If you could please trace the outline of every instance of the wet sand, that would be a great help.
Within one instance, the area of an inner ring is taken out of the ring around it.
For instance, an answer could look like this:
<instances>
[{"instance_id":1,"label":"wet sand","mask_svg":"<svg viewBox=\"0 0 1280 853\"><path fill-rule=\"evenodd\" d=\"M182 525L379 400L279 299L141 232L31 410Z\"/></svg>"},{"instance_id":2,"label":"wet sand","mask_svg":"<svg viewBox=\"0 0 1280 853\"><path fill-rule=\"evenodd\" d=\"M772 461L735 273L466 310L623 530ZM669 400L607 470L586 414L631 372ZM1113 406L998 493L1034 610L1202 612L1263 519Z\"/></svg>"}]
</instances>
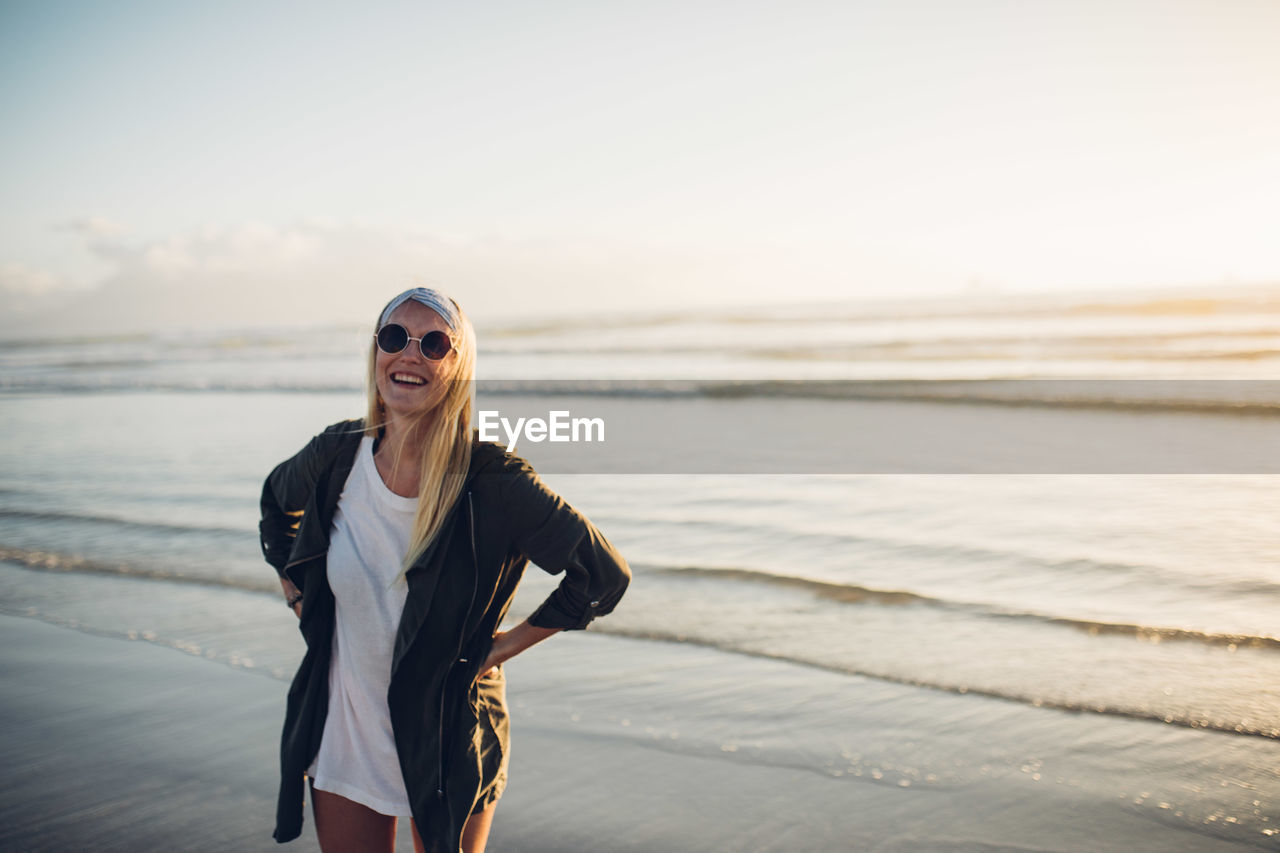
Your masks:
<instances>
[{"instance_id":1,"label":"wet sand","mask_svg":"<svg viewBox=\"0 0 1280 853\"><path fill-rule=\"evenodd\" d=\"M499 807L490 851L836 851L1216 851L1266 849L1274 837L1223 837L1216 826L1197 831L1086 784L973 779L962 773L930 783L906 772L861 771L855 751L840 768L822 760L826 720L876 741L893 736L937 748L900 713L903 701L927 714L953 708L944 728L968 727L966 738L1025 714L1055 713L972 697L945 696L900 685L881 685L777 662L722 654L712 650L588 635L553 639L510 666L514 740L511 786ZM282 849L271 838L276 784L276 741L286 683L151 644L92 635L15 616L0 616L0 722L6 735L0 745L4 797L0 802L0 848L7 850L317 850L309 818L302 838ZM1159 725L1124 720L1109 722L1141 737L1163 737ZM780 720L794 720L800 740L773 743ZM1190 745L1212 732L1175 732ZM1065 742L1063 755L1099 746ZM1070 739L1071 715L1062 715L1061 739ZM1094 769L1106 773L1105 755L1097 755ZM719 719L738 721L718 732ZM402 830L400 850L412 849ZM753 719L759 731L742 730Z\"/></svg>"}]
</instances>

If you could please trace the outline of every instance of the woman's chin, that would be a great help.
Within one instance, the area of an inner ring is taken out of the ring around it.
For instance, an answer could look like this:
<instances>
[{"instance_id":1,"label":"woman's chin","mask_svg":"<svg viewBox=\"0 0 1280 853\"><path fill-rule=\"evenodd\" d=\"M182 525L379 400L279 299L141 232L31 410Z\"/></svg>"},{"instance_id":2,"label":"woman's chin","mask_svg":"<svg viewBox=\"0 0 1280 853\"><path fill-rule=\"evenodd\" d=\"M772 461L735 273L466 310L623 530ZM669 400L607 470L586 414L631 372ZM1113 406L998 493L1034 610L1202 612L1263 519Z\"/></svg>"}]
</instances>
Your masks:
<instances>
[{"instance_id":1,"label":"woman's chin","mask_svg":"<svg viewBox=\"0 0 1280 853\"><path fill-rule=\"evenodd\" d=\"M384 408L388 415L408 419L415 419L425 417L438 408L440 401L440 395L431 393L426 389L412 393L395 393L383 395Z\"/></svg>"}]
</instances>

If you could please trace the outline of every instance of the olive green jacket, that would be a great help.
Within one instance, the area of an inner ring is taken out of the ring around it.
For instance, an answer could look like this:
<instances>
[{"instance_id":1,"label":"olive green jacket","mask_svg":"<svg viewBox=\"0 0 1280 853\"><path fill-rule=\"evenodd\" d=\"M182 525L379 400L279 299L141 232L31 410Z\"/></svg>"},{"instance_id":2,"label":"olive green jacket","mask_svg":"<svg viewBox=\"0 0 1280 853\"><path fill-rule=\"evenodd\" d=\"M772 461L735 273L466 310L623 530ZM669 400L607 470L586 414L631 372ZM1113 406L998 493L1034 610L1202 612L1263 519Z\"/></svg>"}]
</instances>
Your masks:
<instances>
[{"instance_id":1,"label":"olive green jacket","mask_svg":"<svg viewBox=\"0 0 1280 853\"><path fill-rule=\"evenodd\" d=\"M406 574L408 594L394 646L388 702L398 754L414 818L428 851L458 851L463 826L475 803L481 787L480 714L500 723L499 737L506 739L501 680L476 678L529 560L564 579L529 619L537 627L578 630L615 607L629 583L630 572L624 560L592 524L548 488L525 461L494 444L474 441L465 486L436 538ZM266 561L305 593L299 626L308 648L289 690L281 749L282 778L274 837L282 843L300 835L304 812L305 774L318 751L328 707L328 679L335 614L334 601L325 570L332 518L363 434L363 422L356 420L333 424L267 477L261 500L261 544Z\"/></svg>"}]
</instances>

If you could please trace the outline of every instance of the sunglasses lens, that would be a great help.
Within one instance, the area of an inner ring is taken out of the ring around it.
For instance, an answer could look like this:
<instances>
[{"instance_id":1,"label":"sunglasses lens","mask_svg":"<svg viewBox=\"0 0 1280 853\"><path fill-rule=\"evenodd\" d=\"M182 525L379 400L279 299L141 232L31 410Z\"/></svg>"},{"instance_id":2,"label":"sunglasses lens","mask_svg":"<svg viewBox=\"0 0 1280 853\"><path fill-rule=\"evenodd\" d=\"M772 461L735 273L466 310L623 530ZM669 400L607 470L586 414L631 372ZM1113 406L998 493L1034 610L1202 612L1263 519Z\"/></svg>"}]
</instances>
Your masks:
<instances>
[{"instance_id":1,"label":"sunglasses lens","mask_svg":"<svg viewBox=\"0 0 1280 853\"><path fill-rule=\"evenodd\" d=\"M432 331L423 337L421 345L424 356L432 360L439 360L446 356L452 347L452 343L448 335L441 331Z\"/></svg>"},{"instance_id":2,"label":"sunglasses lens","mask_svg":"<svg viewBox=\"0 0 1280 853\"><path fill-rule=\"evenodd\" d=\"M378 331L377 338L378 347L387 354L394 354L403 351L409 340L409 333L404 327L397 324L392 323L384 326Z\"/></svg>"}]
</instances>

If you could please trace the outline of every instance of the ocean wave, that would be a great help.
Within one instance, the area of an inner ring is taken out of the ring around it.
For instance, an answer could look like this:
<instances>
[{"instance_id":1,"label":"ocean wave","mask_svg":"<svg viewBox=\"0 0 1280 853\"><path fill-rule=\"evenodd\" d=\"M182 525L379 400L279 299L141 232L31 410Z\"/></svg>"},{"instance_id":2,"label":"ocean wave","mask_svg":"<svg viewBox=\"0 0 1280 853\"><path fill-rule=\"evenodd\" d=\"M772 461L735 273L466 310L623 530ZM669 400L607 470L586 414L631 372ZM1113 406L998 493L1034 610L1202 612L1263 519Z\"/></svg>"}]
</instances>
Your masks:
<instances>
[{"instance_id":1,"label":"ocean wave","mask_svg":"<svg viewBox=\"0 0 1280 853\"><path fill-rule=\"evenodd\" d=\"M256 536L256 532L247 528L234 528L212 525L196 525L149 521L140 521L93 514L51 511L37 511L0 508L0 519L14 519L24 521L64 521L76 523L90 523L142 532L165 533L215 533L232 535L237 537Z\"/></svg>"},{"instance_id":2,"label":"ocean wave","mask_svg":"<svg viewBox=\"0 0 1280 853\"><path fill-rule=\"evenodd\" d=\"M1253 648L1280 651L1280 637L1210 632L1174 627L1094 620L1006 608L978 602L961 601L929 596L910 591L877 589L859 585L817 580L750 569L695 567L649 567L647 573L685 578L703 578L744 582L805 591L825 600L846 604L917 605L968 613L986 618L1007 619L1071 628L1095 636L1122 636L1151 642L1178 641L1230 648Z\"/></svg>"},{"instance_id":3,"label":"ocean wave","mask_svg":"<svg viewBox=\"0 0 1280 853\"><path fill-rule=\"evenodd\" d=\"M645 400L710 399L714 400L797 399L837 402L910 402L981 405L1081 408L1126 411L1266 415L1280 415L1280 381L1249 379L1008 379L992 378L951 380L849 379L790 380L786 379L541 379L481 380L476 384L479 397L585 397ZM165 393L362 393L362 382L288 377L278 381L219 377L151 378L106 375L93 379L32 375L0 378L0 394L40 394L142 392Z\"/></svg>"},{"instance_id":4,"label":"ocean wave","mask_svg":"<svg viewBox=\"0 0 1280 853\"><path fill-rule=\"evenodd\" d=\"M1280 637L1203 631L1184 628L1098 620L1012 609L979 602L963 601L930 596L907 590L880 589L854 584L818 580L752 569L685 566L649 566L638 564L634 568L647 575L747 583L805 591L825 600L842 604L915 605L962 612L984 618L1007 619L1073 629L1090 635L1127 637L1152 642L1193 642L1216 647L1265 649L1280 652ZM253 580L236 577L185 574L175 571L93 559L57 551L0 546L0 560L38 571L57 572L80 572L134 579L181 583L267 593L277 593L276 585L268 578Z\"/></svg>"},{"instance_id":5,"label":"ocean wave","mask_svg":"<svg viewBox=\"0 0 1280 853\"><path fill-rule=\"evenodd\" d=\"M778 654L743 648L724 642L689 636L656 628L640 631L617 628L604 624L591 629L607 635L640 640L679 643L713 648L722 652L785 662L826 671L875 679L881 681L936 690L954 694L980 696L1037 707L1077 713L1091 713L1222 732L1228 734L1280 740L1280 729L1244 722L1234 724L1217 722L1211 719L1177 715L1140 708L1102 702L1077 702L1049 699L1012 690L997 690L909 677L904 675L854 667L846 667L793 655Z\"/></svg>"},{"instance_id":6,"label":"ocean wave","mask_svg":"<svg viewBox=\"0 0 1280 853\"><path fill-rule=\"evenodd\" d=\"M94 381L72 380L54 376L11 376L0 378L0 393L48 395L114 393L268 393L272 394L305 393L361 393L364 389L360 382L306 381L289 381L273 383L256 380L252 382L198 378L165 380L106 376Z\"/></svg>"},{"instance_id":7,"label":"ocean wave","mask_svg":"<svg viewBox=\"0 0 1280 853\"><path fill-rule=\"evenodd\" d=\"M960 695L972 695L1036 707L1076 713L1088 713L1221 732L1226 734L1280 740L1280 729L1245 723L1221 723L1208 719L1157 712L1115 704L1047 700L1041 697L1010 691L976 688L960 684L946 683L808 660L802 657L769 653L655 629L640 631L613 628L606 625L592 625L593 631L610 636L648 642L665 642L707 647L725 653L777 661L821 670ZM140 641L169 648L218 663L252 671L277 680L288 681L289 671L281 668L270 669L256 666L253 661L242 656L202 647L192 642L159 635L150 631L116 630L86 625L77 620L42 612L36 608L16 608L0 603L0 613L39 620L47 623L97 636Z\"/></svg>"},{"instance_id":8,"label":"ocean wave","mask_svg":"<svg viewBox=\"0 0 1280 853\"><path fill-rule=\"evenodd\" d=\"M973 564L1011 566L1049 576L1072 576L1090 575L1111 580L1125 578L1150 586L1178 586L1195 593L1223 593L1235 596L1274 598L1280 605L1280 584L1260 578L1226 579L1181 573L1150 562L1126 562L1079 557L1073 558L1052 557L1009 548L994 548L951 542L933 542L822 530L801 530L765 522L744 523L719 519L708 521L696 518L664 518L660 529L665 531L689 529L700 533L704 531L748 537L801 538L806 547L839 554L872 552L879 559L920 561L935 565ZM768 575L748 567L728 566L689 567L664 565L654 565L656 571L742 571ZM618 525L636 523L635 517L602 515L600 519Z\"/></svg>"},{"instance_id":9,"label":"ocean wave","mask_svg":"<svg viewBox=\"0 0 1280 853\"><path fill-rule=\"evenodd\" d=\"M1109 715L1219 731L1230 734L1280 739L1280 730L1269 723L1242 720L1222 721L1186 713L1127 704L1121 699L1080 699L1048 697L1013 687L991 687L965 683L962 676L953 681L858 665L843 665L795 651L775 653L748 647L730 640L691 636L679 629L651 623L640 629L615 626L605 619L591 628L604 634L635 639L703 645L729 653L772 659L823 670L964 695L975 695L1065 711ZM1280 650L1280 640L1270 637L1235 636L1179 629L1065 618L1043 614L1014 612L977 604L926 596L907 590L894 590L816 581L759 571L712 569L693 567L636 567L639 576L660 574L782 586L810 592L841 604L934 607L965 611L981 617L1010 618L1085 631L1092 634L1115 635ZM185 575L173 571L149 569L40 550L0 547L0 561L47 573L81 572L124 579L178 583L279 596L279 589L269 577L258 580ZM44 619L84 630L83 626L31 610L0 605L0 611ZM157 642L187 651L184 644L143 635L129 637Z\"/></svg>"},{"instance_id":10,"label":"ocean wave","mask_svg":"<svg viewBox=\"0 0 1280 853\"><path fill-rule=\"evenodd\" d=\"M698 343L663 343L664 355L733 357L783 361L884 360L935 361L1002 358L1075 361L1099 359L1148 360L1252 359L1280 357L1280 349L1267 345L1280 331L1276 328L1242 330L1188 331L1184 333L1146 333L1135 330L1129 335L1034 334L994 335L986 333L960 337L937 337L921 335L912 337L854 340L832 340L783 346L744 345L714 338ZM654 348L652 343L615 344L602 342L550 341L526 345L485 347L480 356L652 356Z\"/></svg>"},{"instance_id":11,"label":"ocean wave","mask_svg":"<svg viewBox=\"0 0 1280 853\"><path fill-rule=\"evenodd\" d=\"M1280 382L1269 380L1144 380L1110 379L1088 380L1062 379L967 380L841 380L779 381L706 383L698 390L703 396L727 398L794 398L845 401L889 401L1013 406L1088 408L1129 411L1156 411L1280 415Z\"/></svg>"},{"instance_id":12,"label":"ocean wave","mask_svg":"<svg viewBox=\"0 0 1280 853\"><path fill-rule=\"evenodd\" d=\"M34 619L58 627L76 631L87 635L112 639L138 641L164 648L175 650L198 658L288 683L292 676L290 671L281 667L266 668L255 664L253 658L236 653L200 646L194 642L160 635L152 631L139 631L135 629L119 630L87 625L77 619L59 616L33 607L15 608L0 602L0 614L16 617Z\"/></svg>"},{"instance_id":13,"label":"ocean wave","mask_svg":"<svg viewBox=\"0 0 1280 853\"><path fill-rule=\"evenodd\" d=\"M256 592L279 594L279 588L271 579L269 574L261 581L233 577L185 574L169 570L138 566L125 563L103 561L60 552L0 546L0 561L16 564L31 570L55 573L85 573L139 580L169 582Z\"/></svg>"}]
</instances>

